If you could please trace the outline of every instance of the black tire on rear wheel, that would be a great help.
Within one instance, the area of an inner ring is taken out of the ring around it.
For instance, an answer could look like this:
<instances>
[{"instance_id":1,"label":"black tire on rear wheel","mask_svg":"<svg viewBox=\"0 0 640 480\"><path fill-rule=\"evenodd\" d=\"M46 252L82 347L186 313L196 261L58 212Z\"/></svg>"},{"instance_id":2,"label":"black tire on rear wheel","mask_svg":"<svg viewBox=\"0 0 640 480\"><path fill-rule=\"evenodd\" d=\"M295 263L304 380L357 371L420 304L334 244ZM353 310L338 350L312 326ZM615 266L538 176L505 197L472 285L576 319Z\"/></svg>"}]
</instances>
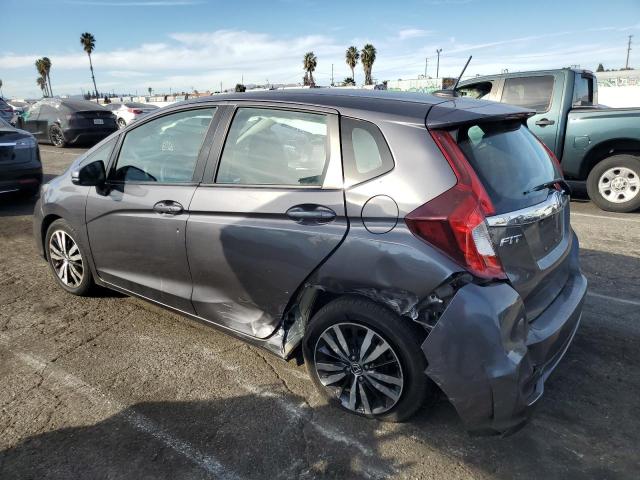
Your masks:
<instances>
[{"instance_id":1,"label":"black tire on rear wheel","mask_svg":"<svg viewBox=\"0 0 640 480\"><path fill-rule=\"evenodd\" d=\"M58 219L49 226L45 238L44 248L49 266L58 284L69 293L80 296L87 296L92 289L94 284L86 253L78 239L78 235L72 227L63 219ZM59 272L64 260L73 265L73 270L70 266L65 268L61 276ZM78 282L78 272L81 272L80 279ZM66 241L59 242L63 237ZM56 238L52 241L54 234ZM75 250L73 245L77 246Z\"/></svg>"},{"instance_id":2,"label":"black tire on rear wheel","mask_svg":"<svg viewBox=\"0 0 640 480\"><path fill-rule=\"evenodd\" d=\"M50 127L49 132L49 138L51 142L55 147L60 148L64 148L67 143L64 137L63 131L59 125L55 124Z\"/></svg>"},{"instance_id":3,"label":"black tire on rear wheel","mask_svg":"<svg viewBox=\"0 0 640 480\"><path fill-rule=\"evenodd\" d=\"M343 297L326 304L313 316L307 328L303 342L303 353L308 372L317 388L330 403L352 413L389 422L405 421L419 410L428 398L435 394L436 388L425 374L427 363L420 346L426 335L423 329L409 320L401 318L383 306L361 297ZM326 340L327 332L334 340L333 344L347 356L326 356L333 353ZM386 349L375 361L369 361L377 348ZM339 377L344 373L343 378L325 387L330 376ZM341 330L344 343L340 343L340 337L335 334L337 328ZM351 356L340 345L348 346ZM374 339L369 343L365 340L367 335ZM352 398L352 390L356 392Z\"/></svg>"},{"instance_id":4,"label":"black tire on rear wheel","mask_svg":"<svg viewBox=\"0 0 640 480\"><path fill-rule=\"evenodd\" d=\"M587 181L587 190L590 198L597 206L606 211L625 213L631 212L640 208L640 157L628 154L619 154L608 157L596 164L589 174ZM606 183L611 181L608 177L612 179L620 176L621 188L626 184L626 188L619 191L612 189L607 189Z\"/></svg>"}]
</instances>

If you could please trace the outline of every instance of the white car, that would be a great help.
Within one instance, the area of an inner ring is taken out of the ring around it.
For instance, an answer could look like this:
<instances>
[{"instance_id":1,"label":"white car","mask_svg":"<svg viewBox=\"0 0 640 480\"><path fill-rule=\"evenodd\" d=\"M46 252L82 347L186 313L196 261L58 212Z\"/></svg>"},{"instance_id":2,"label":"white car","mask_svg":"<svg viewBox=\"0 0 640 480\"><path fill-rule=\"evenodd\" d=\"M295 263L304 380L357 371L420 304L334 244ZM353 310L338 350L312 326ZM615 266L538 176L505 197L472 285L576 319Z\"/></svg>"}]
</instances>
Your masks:
<instances>
[{"instance_id":1,"label":"white car","mask_svg":"<svg viewBox=\"0 0 640 480\"><path fill-rule=\"evenodd\" d=\"M142 116L147 114L157 109L157 106L144 103L130 102L123 103L113 103L104 105L108 110L112 111L117 118L117 124L120 129L124 128L129 124Z\"/></svg>"}]
</instances>

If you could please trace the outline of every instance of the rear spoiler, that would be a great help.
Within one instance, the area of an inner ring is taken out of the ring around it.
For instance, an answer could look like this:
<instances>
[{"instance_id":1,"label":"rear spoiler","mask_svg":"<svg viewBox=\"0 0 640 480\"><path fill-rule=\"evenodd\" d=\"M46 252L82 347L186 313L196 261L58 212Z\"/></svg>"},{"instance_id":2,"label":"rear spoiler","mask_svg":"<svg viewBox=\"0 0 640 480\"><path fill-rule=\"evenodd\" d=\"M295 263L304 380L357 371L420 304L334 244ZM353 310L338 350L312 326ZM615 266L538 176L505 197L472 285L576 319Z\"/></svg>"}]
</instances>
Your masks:
<instances>
[{"instance_id":1,"label":"rear spoiler","mask_svg":"<svg viewBox=\"0 0 640 480\"><path fill-rule=\"evenodd\" d=\"M519 120L524 122L536 113L535 111L498 103L485 101L481 102L460 98L454 100L434 105L429 111L425 122L428 129L445 129L472 123L482 123L500 121L510 121Z\"/></svg>"}]
</instances>

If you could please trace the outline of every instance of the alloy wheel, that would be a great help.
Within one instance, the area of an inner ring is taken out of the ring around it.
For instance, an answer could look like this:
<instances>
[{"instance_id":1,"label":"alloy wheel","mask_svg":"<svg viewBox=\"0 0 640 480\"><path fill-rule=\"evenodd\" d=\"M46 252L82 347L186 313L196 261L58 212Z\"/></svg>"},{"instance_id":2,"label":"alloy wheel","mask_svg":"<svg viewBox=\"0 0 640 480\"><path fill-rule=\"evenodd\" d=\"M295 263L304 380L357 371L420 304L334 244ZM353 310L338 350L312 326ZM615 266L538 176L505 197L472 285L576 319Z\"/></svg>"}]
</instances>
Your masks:
<instances>
[{"instance_id":1,"label":"alloy wheel","mask_svg":"<svg viewBox=\"0 0 640 480\"><path fill-rule=\"evenodd\" d=\"M50 136L51 140L55 147L56 146L62 146L64 143L64 137L62 132L60 128L55 126L51 128L50 132Z\"/></svg>"},{"instance_id":2,"label":"alloy wheel","mask_svg":"<svg viewBox=\"0 0 640 480\"><path fill-rule=\"evenodd\" d=\"M83 260L78 246L71 236L63 230L57 230L52 233L49 242L49 254L51 263L54 270L60 281L65 285L72 288L76 288L81 284L84 274Z\"/></svg>"},{"instance_id":3,"label":"alloy wheel","mask_svg":"<svg viewBox=\"0 0 640 480\"><path fill-rule=\"evenodd\" d=\"M368 414L381 414L388 411L395 406L401 397L404 384L402 367L394 350L379 334L365 326L353 323L337 323L326 329L319 337L315 345L314 356L315 369L319 380L330 393L338 399L344 408L359 413Z\"/></svg>"},{"instance_id":4,"label":"alloy wheel","mask_svg":"<svg viewBox=\"0 0 640 480\"><path fill-rule=\"evenodd\" d=\"M631 169L626 167L616 167L606 170L600 177L598 183L598 189L603 198L613 203L622 203L630 201L637 196L640 190L640 180L637 173Z\"/></svg>"}]
</instances>

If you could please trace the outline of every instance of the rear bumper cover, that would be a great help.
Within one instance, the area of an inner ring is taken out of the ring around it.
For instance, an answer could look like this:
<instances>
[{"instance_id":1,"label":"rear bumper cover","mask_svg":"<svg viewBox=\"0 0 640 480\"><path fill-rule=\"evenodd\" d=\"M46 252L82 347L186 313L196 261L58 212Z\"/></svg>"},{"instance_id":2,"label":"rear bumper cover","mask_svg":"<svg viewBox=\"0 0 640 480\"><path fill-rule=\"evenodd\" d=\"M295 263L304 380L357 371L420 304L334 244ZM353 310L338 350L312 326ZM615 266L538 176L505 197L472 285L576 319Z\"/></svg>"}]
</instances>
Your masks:
<instances>
[{"instance_id":1,"label":"rear bumper cover","mask_svg":"<svg viewBox=\"0 0 640 480\"><path fill-rule=\"evenodd\" d=\"M31 189L37 189L42 182L43 175L42 166L37 162L34 166L30 163L25 166L16 166L11 169L3 168L0 172L0 193Z\"/></svg>"},{"instance_id":2,"label":"rear bumper cover","mask_svg":"<svg viewBox=\"0 0 640 480\"><path fill-rule=\"evenodd\" d=\"M542 395L545 381L562 358L567 350L578 328L588 282L578 269L577 240L574 247L571 274L563 289L551 305L531 323L527 322L524 306L517 292L507 283L482 286L472 284L466 285L457 292L422 346L429 365L426 374L437 383L447 396L470 431L477 433L504 433L516 428L527 420L532 407Z\"/></svg>"}]
</instances>

